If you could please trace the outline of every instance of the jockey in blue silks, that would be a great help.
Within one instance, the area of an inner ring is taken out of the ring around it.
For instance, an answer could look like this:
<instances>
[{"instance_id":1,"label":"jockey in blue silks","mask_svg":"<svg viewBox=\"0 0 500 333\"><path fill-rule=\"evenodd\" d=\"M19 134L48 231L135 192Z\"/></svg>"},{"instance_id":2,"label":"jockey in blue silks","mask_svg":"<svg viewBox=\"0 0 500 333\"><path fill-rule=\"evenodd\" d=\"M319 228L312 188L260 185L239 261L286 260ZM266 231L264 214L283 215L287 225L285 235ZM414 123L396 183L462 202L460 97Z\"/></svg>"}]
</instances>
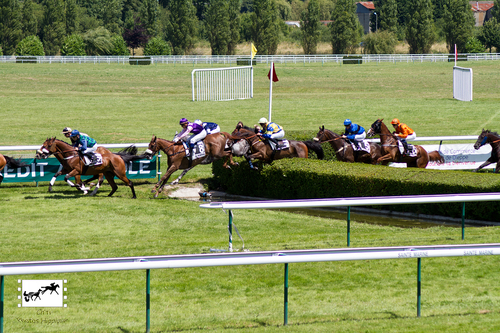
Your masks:
<instances>
[{"instance_id":1,"label":"jockey in blue silks","mask_svg":"<svg viewBox=\"0 0 500 333\"><path fill-rule=\"evenodd\" d=\"M359 148L359 142L363 141L366 137L366 132L364 128L357 124L353 124L351 120L349 119L344 120L345 132L342 136L342 138L350 140L352 142Z\"/></svg>"},{"instance_id":2,"label":"jockey in blue silks","mask_svg":"<svg viewBox=\"0 0 500 333\"><path fill-rule=\"evenodd\" d=\"M175 136L173 141L176 143L181 140L185 141L188 144L190 156L189 157L189 166L191 166L193 153L192 152L195 143L202 140L206 137L207 133L205 129L201 124L193 122L189 122L186 118L182 118L179 122L183 129L179 134Z\"/></svg>"},{"instance_id":3,"label":"jockey in blue silks","mask_svg":"<svg viewBox=\"0 0 500 333\"><path fill-rule=\"evenodd\" d=\"M82 155L87 155L91 160L91 165L97 163L97 156L94 154L98 147L96 142L97 141L85 134L81 133L77 130L73 130L71 133L70 138L72 142L72 146L78 149Z\"/></svg>"}]
</instances>

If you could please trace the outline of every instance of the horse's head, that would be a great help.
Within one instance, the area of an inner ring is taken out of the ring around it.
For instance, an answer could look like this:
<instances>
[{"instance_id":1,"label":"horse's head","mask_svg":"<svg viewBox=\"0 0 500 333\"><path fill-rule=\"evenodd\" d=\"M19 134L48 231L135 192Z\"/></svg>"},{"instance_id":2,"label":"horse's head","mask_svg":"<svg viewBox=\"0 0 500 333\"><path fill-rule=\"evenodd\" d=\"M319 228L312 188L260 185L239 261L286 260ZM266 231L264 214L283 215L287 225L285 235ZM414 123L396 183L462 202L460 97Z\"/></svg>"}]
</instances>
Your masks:
<instances>
[{"instance_id":1,"label":"horse's head","mask_svg":"<svg viewBox=\"0 0 500 333\"><path fill-rule=\"evenodd\" d=\"M476 142L473 147L477 150L488 142L488 134L490 134L490 131L488 130L483 129Z\"/></svg>"},{"instance_id":2,"label":"horse's head","mask_svg":"<svg viewBox=\"0 0 500 333\"><path fill-rule=\"evenodd\" d=\"M371 126L371 127L367 133L368 138L369 137L372 137L377 134L381 134L382 132L382 123L383 119L377 119Z\"/></svg>"},{"instance_id":3,"label":"horse's head","mask_svg":"<svg viewBox=\"0 0 500 333\"><path fill-rule=\"evenodd\" d=\"M53 138L47 138L40 148L37 152L35 158L38 159L45 159L55 152L55 147L54 143L56 139L55 137Z\"/></svg>"},{"instance_id":4,"label":"horse's head","mask_svg":"<svg viewBox=\"0 0 500 333\"><path fill-rule=\"evenodd\" d=\"M157 142L157 137L155 136L153 136L148 146L148 148L145 152L144 154L147 159L151 159L159 150L159 146Z\"/></svg>"},{"instance_id":5,"label":"horse's head","mask_svg":"<svg viewBox=\"0 0 500 333\"><path fill-rule=\"evenodd\" d=\"M316 136L313 140L317 142L321 142L326 141L325 134L325 130L324 125L320 127L319 126L319 131Z\"/></svg>"}]
</instances>

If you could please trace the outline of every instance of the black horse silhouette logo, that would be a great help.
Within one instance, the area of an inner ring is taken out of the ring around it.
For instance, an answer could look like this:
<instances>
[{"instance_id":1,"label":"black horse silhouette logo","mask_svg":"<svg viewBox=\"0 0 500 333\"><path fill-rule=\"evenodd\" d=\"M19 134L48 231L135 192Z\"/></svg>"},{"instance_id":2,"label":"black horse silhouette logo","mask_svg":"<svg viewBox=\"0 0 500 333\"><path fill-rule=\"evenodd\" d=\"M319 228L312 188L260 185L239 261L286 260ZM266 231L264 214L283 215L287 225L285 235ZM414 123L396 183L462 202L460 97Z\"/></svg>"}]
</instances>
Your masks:
<instances>
[{"instance_id":1,"label":"black horse silhouette logo","mask_svg":"<svg viewBox=\"0 0 500 333\"><path fill-rule=\"evenodd\" d=\"M42 286L42 288L46 288L42 291L42 295L49 290L50 290L50 296L55 291L58 296L59 294L56 289L59 288L60 288L60 286L54 282L47 286Z\"/></svg>"},{"instance_id":2,"label":"black horse silhouette logo","mask_svg":"<svg viewBox=\"0 0 500 333\"><path fill-rule=\"evenodd\" d=\"M28 302L31 300L32 301L36 301L37 298L41 300L40 293L42 290L40 289L36 292L31 292L27 293L25 290L23 296L25 296L25 301Z\"/></svg>"}]
</instances>

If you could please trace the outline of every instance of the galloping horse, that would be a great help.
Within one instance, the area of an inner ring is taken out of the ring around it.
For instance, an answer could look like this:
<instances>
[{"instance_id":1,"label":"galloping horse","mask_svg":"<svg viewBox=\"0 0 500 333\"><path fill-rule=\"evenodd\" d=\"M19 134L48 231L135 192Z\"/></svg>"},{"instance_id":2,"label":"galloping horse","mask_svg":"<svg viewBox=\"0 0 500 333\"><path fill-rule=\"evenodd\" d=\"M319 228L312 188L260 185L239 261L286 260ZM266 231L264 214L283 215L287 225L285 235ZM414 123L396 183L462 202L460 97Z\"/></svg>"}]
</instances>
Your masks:
<instances>
[{"instance_id":1,"label":"galloping horse","mask_svg":"<svg viewBox=\"0 0 500 333\"><path fill-rule=\"evenodd\" d=\"M375 143L370 142L370 153L363 151L354 151L351 144L347 140L343 138L338 134L326 129L322 126L314 139L316 141L321 143L328 142L335 151L336 156L337 160L345 162L358 162L376 164L378 159L378 158L382 157L382 150L381 146Z\"/></svg>"},{"instance_id":2,"label":"galloping horse","mask_svg":"<svg viewBox=\"0 0 500 333\"><path fill-rule=\"evenodd\" d=\"M112 190L108 196L112 196L117 189L117 186L114 180L114 176L116 176L127 184L131 189L134 200L136 197L135 190L131 181L126 176L126 163L141 158L141 156L133 155L125 155L121 156L114 154L103 154L102 157L103 162L101 165L93 166L86 166L80 158L78 153L75 148L63 141L58 140L54 137L46 140L39 151L44 152L44 150L56 156L61 155L71 170L65 177L64 180L69 183L68 181L70 177L74 177L82 175L96 175L103 174L112 188ZM95 195L102 182L101 178L91 195ZM82 188L81 180L77 185L77 187Z\"/></svg>"},{"instance_id":3,"label":"galloping horse","mask_svg":"<svg viewBox=\"0 0 500 333\"><path fill-rule=\"evenodd\" d=\"M183 145L174 143L174 142L153 136L145 153L146 158L152 158L157 152L161 150L167 155L168 161L168 168L166 172L154 187L151 193L155 193L155 199L161 193L171 175L179 169L185 171L171 184L176 184L190 169L199 164L211 164L215 159L227 158L224 167L227 167L228 160L231 165L237 165L232 160L231 152L226 148L230 135L226 131L207 135L204 140L205 146L206 156L192 160L190 164Z\"/></svg>"},{"instance_id":4,"label":"galloping horse","mask_svg":"<svg viewBox=\"0 0 500 333\"><path fill-rule=\"evenodd\" d=\"M0 154L0 171L3 170L6 165L10 168L17 168L25 165L24 163L11 157ZM3 174L0 174L0 184L1 184L4 178Z\"/></svg>"},{"instance_id":5,"label":"galloping horse","mask_svg":"<svg viewBox=\"0 0 500 333\"><path fill-rule=\"evenodd\" d=\"M320 144L311 140L312 141L301 141L289 140L290 148L274 151L273 150L270 145L261 140L257 133L257 129L252 129L239 122L236 128L231 135L233 141L239 141L232 144L232 149L233 155L240 156L244 156L249 163L252 169L257 169L253 165L252 160L258 159L268 163L278 159L298 157L301 158L308 158L309 149L315 152L319 159L323 159L324 155L323 150Z\"/></svg>"},{"instance_id":6,"label":"galloping horse","mask_svg":"<svg viewBox=\"0 0 500 333\"><path fill-rule=\"evenodd\" d=\"M477 150L482 146L488 143L490 144L492 149L490 158L476 169L473 171L475 172L493 163L497 163L496 167L494 172L496 173L500 171L500 136L498 133L483 129L476 142L473 147Z\"/></svg>"},{"instance_id":7,"label":"galloping horse","mask_svg":"<svg viewBox=\"0 0 500 333\"><path fill-rule=\"evenodd\" d=\"M383 122L383 119L377 119L371 126L371 127L367 134L370 138L376 134L380 135L383 156L377 159L377 163L385 163L389 162L406 163L408 167L412 167L425 168L430 160L440 163L444 162L442 156L434 153L430 156L424 148L418 145L414 145L417 150L417 155L414 157L404 156L400 153L398 145L398 140L389 130Z\"/></svg>"}]
</instances>

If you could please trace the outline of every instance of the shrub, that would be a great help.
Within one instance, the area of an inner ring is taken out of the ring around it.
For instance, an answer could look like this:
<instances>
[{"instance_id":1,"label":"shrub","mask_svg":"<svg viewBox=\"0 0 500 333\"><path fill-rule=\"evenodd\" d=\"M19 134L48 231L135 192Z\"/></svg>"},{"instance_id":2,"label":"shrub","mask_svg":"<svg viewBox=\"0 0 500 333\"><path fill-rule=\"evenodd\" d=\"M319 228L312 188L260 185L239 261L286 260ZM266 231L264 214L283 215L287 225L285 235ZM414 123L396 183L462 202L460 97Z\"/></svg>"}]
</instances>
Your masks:
<instances>
[{"instance_id":1,"label":"shrub","mask_svg":"<svg viewBox=\"0 0 500 333\"><path fill-rule=\"evenodd\" d=\"M170 55L172 54L170 46L167 42L162 39L158 37L153 37L155 38L150 39L148 43L146 45L143 52L144 55Z\"/></svg>"},{"instance_id":2,"label":"shrub","mask_svg":"<svg viewBox=\"0 0 500 333\"><path fill-rule=\"evenodd\" d=\"M470 37L467 41L465 47L465 53L484 53L485 51L485 49L483 45L479 39L475 37Z\"/></svg>"},{"instance_id":3,"label":"shrub","mask_svg":"<svg viewBox=\"0 0 500 333\"><path fill-rule=\"evenodd\" d=\"M44 56L45 54L44 50L43 45L38 36L32 35L26 37L18 43L16 47L15 54L19 56Z\"/></svg>"},{"instance_id":4,"label":"shrub","mask_svg":"<svg viewBox=\"0 0 500 333\"><path fill-rule=\"evenodd\" d=\"M110 32L106 29L102 27L98 27L97 29L93 30L89 30L83 37L85 44L85 50L88 55L109 55L110 51L113 47L112 38Z\"/></svg>"},{"instance_id":5,"label":"shrub","mask_svg":"<svg viewBox=\"0 0 500 333\"><path fill-rule=\"evenodd\" d=\"M393 54L395 50L395 46L397 45L397 39L395 34L386 30L382 31L379 31L375 33L371 33L364 36L363 40L364 44L364 54Z\"/></svg>"},{"instance_id":6,"label":"shrub","mask_svg":"<svg viewBox=\"0 0 500 333\"><path fill-rule=\"evenodd\" d=\"M61 54L67 56L84 56L86 55L85 48L85 43L81 35L77 34L73 34L69 36L67 36L64 40L63 45L61 50Z\"/></svg>"},{"instance_id":7,"label":"shrub","mask_svg":"<svg viewBox=\"0 0 500 333\"><path fill-rule=\"evenodd\" d=\"M130 55L130 51L127 46L122 36L120 35L113 35L111 39L113 45L110 51L110 55L115 55L120 56L118 55L128 56Z\"/></svg>"},{"instance_id":8,"label":"shrub","mask_svg":"<svg viewBox=\"0 0 500 333\"><path fill-rule=\"evenodd\" d=\"M0 56L3 56L3 51L1 45L0 48Z\"/></svg>"}]
</instances>

